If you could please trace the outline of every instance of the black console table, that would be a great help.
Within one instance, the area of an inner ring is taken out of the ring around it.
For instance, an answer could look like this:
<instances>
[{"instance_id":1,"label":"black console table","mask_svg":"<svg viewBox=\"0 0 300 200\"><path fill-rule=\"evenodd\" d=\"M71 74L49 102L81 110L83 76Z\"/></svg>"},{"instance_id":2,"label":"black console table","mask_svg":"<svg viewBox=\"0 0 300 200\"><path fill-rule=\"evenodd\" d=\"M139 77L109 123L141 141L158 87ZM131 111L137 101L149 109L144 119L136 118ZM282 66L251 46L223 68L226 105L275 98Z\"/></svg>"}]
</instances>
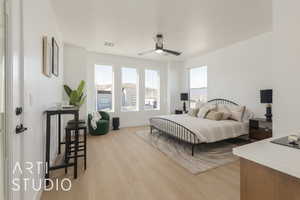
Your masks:
<instances>
[{"instance_id":1,"label":"black console table","mask_svg":"<svg viewBox=\"0 0 300 200\"><path fill-rule=\"evenodd\" d=\"M54 166L50 166L50 153L51 129L51 116L58 115L58 152L60 155L61 151L61 144L64 144L64 142L61 142L61 115L72 115L74 116L74 120L75 122L79 121L79 110L76 108L60 109L56 108L52 108L45 111L46 115L46 161L45 178L48 179L49 177L49 173L52 169L53 170L74 166L74 179L78 178L77 177L77 158L75 158L73 163L66 163L64 162L60 164ZM75 131L75 135L78 135L78 123L74 123L77 128ZM79 144L75 145L75 150L78 149L78 145ZM66 159L62 159L63 161Z\"/></svg>"}]
</instances>

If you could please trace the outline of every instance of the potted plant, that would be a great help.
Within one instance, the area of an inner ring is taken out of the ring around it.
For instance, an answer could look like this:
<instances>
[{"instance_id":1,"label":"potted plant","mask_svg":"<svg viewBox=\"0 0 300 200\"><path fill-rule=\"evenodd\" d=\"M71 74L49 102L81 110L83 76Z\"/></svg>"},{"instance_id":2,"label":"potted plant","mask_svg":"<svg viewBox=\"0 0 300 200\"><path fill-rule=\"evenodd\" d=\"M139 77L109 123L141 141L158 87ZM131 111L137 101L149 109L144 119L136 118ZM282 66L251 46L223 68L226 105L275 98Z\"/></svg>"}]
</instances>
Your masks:
<instances>
[{"instance_id":1,"label":"potted plant","mask_svg":"<svg viewBox=\"0 0 300 200\"><path fill-rule=\"evenodd\" d=\"M77 89L73 90L68 86L66 85L64 85L64 89L67 94L69 98L69 104L72 105L76 106L76 107L80 108L83 103L84 103L86 99L86 95L84 94L85 82L86 81L81 80Z\"/></svg>"}]
</instances>

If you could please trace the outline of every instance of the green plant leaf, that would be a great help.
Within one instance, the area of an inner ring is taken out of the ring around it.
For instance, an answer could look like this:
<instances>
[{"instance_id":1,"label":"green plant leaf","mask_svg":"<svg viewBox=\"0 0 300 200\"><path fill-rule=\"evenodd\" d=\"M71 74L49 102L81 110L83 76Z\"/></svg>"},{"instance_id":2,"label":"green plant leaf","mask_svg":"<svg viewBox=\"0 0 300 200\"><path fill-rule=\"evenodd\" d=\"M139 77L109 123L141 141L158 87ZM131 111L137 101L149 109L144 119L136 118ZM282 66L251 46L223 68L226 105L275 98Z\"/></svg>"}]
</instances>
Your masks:
<instances>
[{"instance_id":1,"label":"green plant leaf","mask_svg":"<svg viewBox=\"0 0 300 200\"><path fill-rule=\"evenodd\" d=\"M79 96L79 100L81 100L84 95L84 93L83 93Z\"/></svg>"},{"instance_id":2,"label":"green plant leaf","mask_svg":"<svg viewBox=\"0 0 300 200\"><path fill-rule=\"evenodd\" d=\"M80 97L83 92L85 85L85 81L83 80L81 80L79 86L78 85L77 91L79 95Z\"/></svg>"},{"instance_id":3,"label":"green plant leaf","mask_svg":"<svg viewBox=\"0 0 300 200\"><path fill-rule=\"evenodd\" d=\"M81 80L77 89L76 90L72 90L69 86L65 85L64 84L64 88L69 97L69 101L70 105L79 106L79 107L84 103L86 99L86 95L84 95L84 91L85 85L86 84L84 80Z\"/></svg>"},{"instance_id":4,"label":"green plant leaf","mask_svg":"<svg viewBox=\"0 0 300 200\"><path fill-rule=\"evenodd\" d=\"M63 86L65 91L69 97L70 97L72 90L69 86L65 85Z\"/></svg>"},{"instance_id":5,"label":"green plant leaf","mask_svg":"<svg viewBox=\"0 0 300 200\"><path fill-rule=\"evenodd\" d=\"M77 105L78 99L78 95L77 91L72 91L70 95L70 104L73 105Z\"/></svg>"},{"instance_id":6,"label":"green plant leaf","mask_svg":"<svg viewBox=\"0 0 300 200\"><path fill-rule=\"evenodd\" d=\"M80 105L84 104L85 101L87 96L84 96L80 101L78 106L82 106Z\"/></svg>"}]
</instances>

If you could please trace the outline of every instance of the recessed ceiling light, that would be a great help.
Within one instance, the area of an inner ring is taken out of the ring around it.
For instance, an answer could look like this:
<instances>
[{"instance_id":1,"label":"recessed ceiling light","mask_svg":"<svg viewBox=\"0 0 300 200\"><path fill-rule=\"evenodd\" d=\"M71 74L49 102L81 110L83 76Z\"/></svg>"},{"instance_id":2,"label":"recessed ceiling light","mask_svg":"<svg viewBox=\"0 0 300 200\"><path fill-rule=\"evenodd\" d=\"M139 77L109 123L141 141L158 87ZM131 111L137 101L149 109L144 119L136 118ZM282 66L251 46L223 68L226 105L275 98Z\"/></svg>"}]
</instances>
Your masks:
<instances>
[{"instance_id":1,"label":"recessed ceiling light","mask_svg":"<svg viewBox=\"0 0 300 200\"><path fill-rule=\"evenodd\" d=\"M112 42L105 41L104 44L104 46L111 47L115 46L114 45L114 43Z\"/></svg>"}]
</instances>

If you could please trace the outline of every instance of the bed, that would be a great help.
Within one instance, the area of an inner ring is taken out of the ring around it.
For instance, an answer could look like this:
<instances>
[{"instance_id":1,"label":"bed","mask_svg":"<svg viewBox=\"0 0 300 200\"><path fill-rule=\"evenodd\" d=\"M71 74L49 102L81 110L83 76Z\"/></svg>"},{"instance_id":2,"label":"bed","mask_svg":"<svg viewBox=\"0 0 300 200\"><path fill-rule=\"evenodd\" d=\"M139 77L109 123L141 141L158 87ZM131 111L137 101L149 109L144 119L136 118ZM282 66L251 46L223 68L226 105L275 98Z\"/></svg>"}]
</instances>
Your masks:
<instances>
[{"instance_id":1,"label":"bed","mask_svg":"<svg viewBox=\"0 0 300 200\"><path fill-rule=\"evenodd\" d=\"M192 155L194 155L194 147L199 144L204 143L211 143L231 138L235 138L243 135L248 134L248 123L231 120L224 120L218 121L206 119L202 119L195 117L190 116L186 114L181 115L169 115L154 117L150 118L150 125L151 135L155 129L161 133L166 134L175 138L181 141L191 144ZM214 99L207 102L210 104L226 104L239 105L234 102L224 99Z\"/></svg>"}]
</instances>

